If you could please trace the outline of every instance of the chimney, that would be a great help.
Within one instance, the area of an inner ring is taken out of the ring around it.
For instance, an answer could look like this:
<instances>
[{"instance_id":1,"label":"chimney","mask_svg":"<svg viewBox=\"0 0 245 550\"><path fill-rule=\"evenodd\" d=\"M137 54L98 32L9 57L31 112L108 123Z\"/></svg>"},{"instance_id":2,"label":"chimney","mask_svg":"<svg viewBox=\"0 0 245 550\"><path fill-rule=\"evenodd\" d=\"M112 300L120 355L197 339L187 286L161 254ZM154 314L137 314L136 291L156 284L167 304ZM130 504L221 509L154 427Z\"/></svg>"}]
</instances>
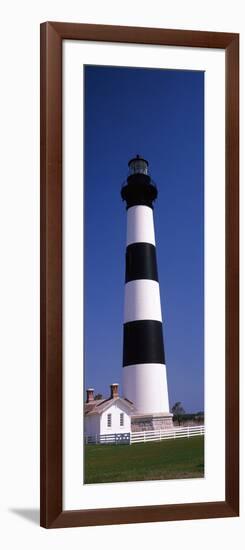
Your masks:
<instances>
[{"instance_id":1,"label":"chimney","mask_svg":"<svg viewBox=\"0 0 245 550\"><path fill-rule=\"evenodd\" d=\"M110 385L110 398L113 399L119 397L118 391L118 387L119 387L118 383L115 383Z\"/></svg>"},{"instance_id":2,"label":"chimney","mask_svg":"<svg viewBox=\"0 0 245 550\"><path fill-rule=\"evenodd\" d=\"M86 403L90 403L90 402L94 401L94 389L92 388L90 388L86 390L87 396Z\"/></svg>"}]
</instances>

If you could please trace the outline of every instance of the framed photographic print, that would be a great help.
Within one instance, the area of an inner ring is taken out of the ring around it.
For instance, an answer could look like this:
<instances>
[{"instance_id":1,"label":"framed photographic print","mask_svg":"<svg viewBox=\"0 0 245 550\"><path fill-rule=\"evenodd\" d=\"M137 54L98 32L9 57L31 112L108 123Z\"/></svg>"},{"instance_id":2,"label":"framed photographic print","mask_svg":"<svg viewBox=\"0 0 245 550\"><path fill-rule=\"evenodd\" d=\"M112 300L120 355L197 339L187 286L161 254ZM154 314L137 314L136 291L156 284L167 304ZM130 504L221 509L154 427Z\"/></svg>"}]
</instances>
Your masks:
<instances>
[{"instance_id":1,"label":"framed photographic print","mask_svg":"<svg viewBox=\"0 0 245 550\"><path fill-rule=\"evenodd\" d=\"M236 516L239 512L239 125L239 38L238 34L50 22L41 24L41 526L48 528Z\"/></svg>"}]
</instances>

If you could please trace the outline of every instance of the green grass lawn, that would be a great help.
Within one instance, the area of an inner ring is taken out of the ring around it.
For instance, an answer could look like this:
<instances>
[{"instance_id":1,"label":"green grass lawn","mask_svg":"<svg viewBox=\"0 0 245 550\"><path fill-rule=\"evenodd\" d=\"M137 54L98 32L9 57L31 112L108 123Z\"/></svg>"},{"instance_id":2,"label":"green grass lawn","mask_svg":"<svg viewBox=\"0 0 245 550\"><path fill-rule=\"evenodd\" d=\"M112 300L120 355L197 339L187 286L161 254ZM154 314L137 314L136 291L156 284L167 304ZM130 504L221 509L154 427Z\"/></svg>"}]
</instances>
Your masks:
<instances>
[{"instance_id":1,"label":"green grass lawn","mask_svg":"<svg viewBox=\"0 0 245 550\"><path fill-rule=\"evenodd\" d=\"M100 483L147 480L195 478L200 478L204 476L204 436L197 436L190 439L186 438L156 442L139 443L131 445L85 445L85 483Z\"/></svg>"}]
</instances>

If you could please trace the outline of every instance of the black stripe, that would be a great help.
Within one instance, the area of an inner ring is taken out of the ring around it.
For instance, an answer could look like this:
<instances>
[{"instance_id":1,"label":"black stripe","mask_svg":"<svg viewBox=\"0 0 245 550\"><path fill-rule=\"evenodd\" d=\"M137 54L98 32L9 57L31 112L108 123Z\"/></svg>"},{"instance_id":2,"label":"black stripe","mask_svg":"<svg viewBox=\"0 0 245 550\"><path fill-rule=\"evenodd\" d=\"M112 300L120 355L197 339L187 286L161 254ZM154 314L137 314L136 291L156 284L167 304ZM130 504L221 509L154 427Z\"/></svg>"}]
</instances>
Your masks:
<instances>
[{"instance_id":1,"label":"black stripe","mask_svg":"<svg viewBox=\"0 0 245 550\"><path fill-rule=\"evenodd\" d=\"M157 189L155 185L148 175L142 174L132 174L127 179L127 184L122 187L121 193L122 199L127 201L127 208L137 205L146 205L153 208L152 202L156 200L158 194Z\"/></svg>"},{"instance_id":2,"label":"black stripe","mask_svg":"<svg viewBox=\"0 0 245 550\"><path fill-rule=\"evenodd\" d=\"M156 363L165 364L164 344L163 343L162 324L160 321L150 320L141 320L125 323L124 327L123 362L123 367L131 365L146 363Z\"/></svg>"},{"instance_id":3,"label":"black stripe","mask_svg":"<svg viewBox=\"0 0 245 550\"><path fill-rule=\"evenodd\" d=\"M149 279L153 280L158 281L158 277L156 255L156 250L155 246L149 243L135 243L127 246L126 253L126 265L125 282L140 279Z\"/></svg>"}]
</instances>

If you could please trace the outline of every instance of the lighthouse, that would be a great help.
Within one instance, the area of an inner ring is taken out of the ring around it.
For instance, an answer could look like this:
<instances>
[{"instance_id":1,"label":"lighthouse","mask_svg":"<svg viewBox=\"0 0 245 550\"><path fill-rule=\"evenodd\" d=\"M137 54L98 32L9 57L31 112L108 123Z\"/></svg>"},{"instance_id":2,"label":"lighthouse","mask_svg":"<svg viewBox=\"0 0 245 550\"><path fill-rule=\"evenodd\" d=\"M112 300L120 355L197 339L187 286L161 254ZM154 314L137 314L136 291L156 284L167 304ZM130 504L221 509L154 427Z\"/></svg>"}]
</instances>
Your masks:
<instances>
[{"instance_id":1,"label":"lighthouse","mask_svg":"<svg viewBox=\"0 0 245 550\"><path fill-rule=\"evenodd\" d=\"M137 412L132 416L131 423L132 430L138 430L163 429L172 427L172 415L169 410L169 402L164 347L161 305L157 265L153 210L153 204L157 197L158 193L157 189L149 174L148 161L138 155L129 161L129 174L126 181L121 190L122 199L126 202L127 216L127 230L126 253L124 319L123 334L123 396L133 403Z\"/></svg>"}]
</instances>

